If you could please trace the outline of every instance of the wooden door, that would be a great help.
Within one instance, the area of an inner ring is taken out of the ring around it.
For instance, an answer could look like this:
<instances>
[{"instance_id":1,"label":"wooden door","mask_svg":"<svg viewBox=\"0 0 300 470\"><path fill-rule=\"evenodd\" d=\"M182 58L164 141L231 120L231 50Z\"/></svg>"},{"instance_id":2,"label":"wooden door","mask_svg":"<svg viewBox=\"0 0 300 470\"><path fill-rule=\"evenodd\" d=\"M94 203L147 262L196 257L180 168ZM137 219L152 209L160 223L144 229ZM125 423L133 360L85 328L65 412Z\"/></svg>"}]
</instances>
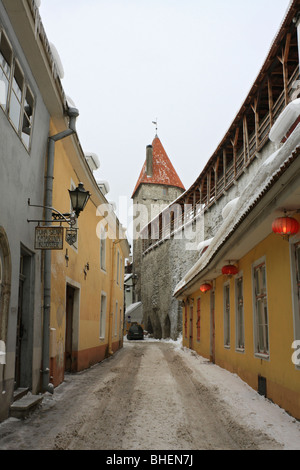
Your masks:
<instances>
[{"instance_id":1,"label":"wooden door","mask_svg":"<svg viewBox=\"0 0 300 470\"><path fill-rule=\"evenodd\" d=\"M189 347L191 349L193 349L193 306L190 306L190 330Z\"/></svg>"},{"instance_id":2,"label":"wooden door","mask_svg":"<svg viewBox=\"0 0 300 470\"><path fill-rule=\"evenodd\" d=\"M210 324L211 328L210 349L210 361L213 363L215 363L215 293L213 290L211 293L211 326Z\"/></svg>"},{"instance_id":3,"label":"wooden door","mask_svg":"<svg viewBox=\"0 0 300 470\"><path fill-rule=\"evenodd\" d=\"M14 385L16 390L20 386L21 364L21 350L23 331L22 315L23 309L23 294L24 282L25 278L21 272L20 274L19 283L18 306L17 324L16 335L16 348L15 353L16 351L15 360L15 383Z\"/></svg>"},{"instance_id":4,"label":"wooden door","mask_svg":"<svg viewBox=\"0 0 300 470\"><path fill-rule=\"evenodd\" d=\"M73 342L73 319L74 299L74 295L75 289L68 285L67 284L66 299L66 319L65 342L65 371L72 371L72 356L73 346L72 348Z\"/></svg>"}]
</instances>

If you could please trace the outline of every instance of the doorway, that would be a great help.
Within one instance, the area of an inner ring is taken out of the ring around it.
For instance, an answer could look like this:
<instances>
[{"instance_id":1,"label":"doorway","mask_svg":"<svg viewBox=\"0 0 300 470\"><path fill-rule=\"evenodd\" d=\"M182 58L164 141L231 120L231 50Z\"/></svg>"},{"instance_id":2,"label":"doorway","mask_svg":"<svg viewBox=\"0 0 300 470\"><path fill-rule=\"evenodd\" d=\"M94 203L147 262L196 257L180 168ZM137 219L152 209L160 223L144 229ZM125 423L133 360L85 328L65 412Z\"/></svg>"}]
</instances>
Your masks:
<instances>
[{"instance_id":1,"label":"doorway","mask_svg":"<svg viewBox=\"0 0 300 470\"><path fill-rule=\"evenodd\" d=\"M67 285L66 292L66 318L65 341L65 371L72 371L72 365L73 359L72 361L73 351L73 327L74 307L75 291L76 289L69 285Z\"/></svg>"},{"instance_id":2,"label":"doorway","mask_svg":"<svg viewBox=\"0 0 300 470\"><path fill-rule=\"evenodd\" d=\"M34 275L34 255L28 250L25 247L21 246L19 273L18 307L17 313L16 336L15 359L15 381L14 385L16 390L18 387L31 388L32 380L33 339L34 301L33 295Z\"/></svg>"},{"instance_id":3,"label":"doorway","mask_svg":"<svg viewBox=\"0 0 300 470\"><path fill-rule=\"evenodd\" d=\"M189 343L189 348L192 349L193 349L193 306L190 306L190 326Z\"/></svg>"},{"instance_id":4,"label":"doorway","mask_svg":"<svg viewBox=\"0 0 300 470\"><path fill-rule=\"evenodd\" d=\"M210 302L210 361L215 364L215 294L214 289L211 293Z\"/></svg>"},{"instance_id":5,"label":"doorway","mask_svg":"<svg viewBox=\"0 0 300 470\"><path fill-rule=\"evenodd\" d=\"M19 281L18 304L18 311L17 320L16 335L15 368L15 389L19 388L21 383L21 357L22 341L24 329L23 322L23 297L25 277L21 272L22 268L20 270ZM20 265L22 266L22 256Z\"/></svg>"},{"instance_id":6,"label":"doorway","mask_svg":"<svg viewBox=\"0 0 300 470\"><path fill-rule=\"evenodd\" d=\"M171 324L169 315L167 315L165 319L164 326L164 339L170 338L171 334Z\"/></svg>"}]
</instances>

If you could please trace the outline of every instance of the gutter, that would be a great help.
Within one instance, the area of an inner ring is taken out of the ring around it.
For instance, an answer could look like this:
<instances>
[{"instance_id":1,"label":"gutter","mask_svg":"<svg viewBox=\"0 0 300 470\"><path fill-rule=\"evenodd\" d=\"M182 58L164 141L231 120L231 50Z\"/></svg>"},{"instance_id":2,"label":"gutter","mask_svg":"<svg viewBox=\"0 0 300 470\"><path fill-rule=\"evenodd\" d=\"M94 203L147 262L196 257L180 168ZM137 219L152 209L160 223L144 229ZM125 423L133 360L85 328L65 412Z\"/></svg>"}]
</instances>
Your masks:
<instances>
[{"instance_id":1,"label":"gutter","mask_svg":"<svg viewBox=\"0 0 300 470\"><path fill-rule=\"evenodd\" d=\"M53 394L54 387L49 381L50 368L49 370L50 356L49 348L50 342L50 318L51 296L51 250L45 250L44 261L44 300L43 337L42 360L42 389L45 393L47 391ZM47 170L46 177L45 202L45 214L46 226L51 226L52 214L52 199L53 189L55 144L56 142L76 133L76 120L79 114L78 110L75 108L68 108L67 112L69 119L69 127L68 129L48 138L48 144Z\"/></svg>"}]
</instances>

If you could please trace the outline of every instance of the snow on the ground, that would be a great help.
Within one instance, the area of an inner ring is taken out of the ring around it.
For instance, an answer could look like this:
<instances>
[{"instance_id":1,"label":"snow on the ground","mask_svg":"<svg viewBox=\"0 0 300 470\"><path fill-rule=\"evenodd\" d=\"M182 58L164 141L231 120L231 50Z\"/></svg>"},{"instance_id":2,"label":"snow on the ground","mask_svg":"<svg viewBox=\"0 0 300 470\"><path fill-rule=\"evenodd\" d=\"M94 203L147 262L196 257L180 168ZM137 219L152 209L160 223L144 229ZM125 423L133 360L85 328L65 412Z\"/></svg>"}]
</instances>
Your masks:
<instances>
[{"instance_id":1,"label":"snow on the ground","mask_svg":"<svg viewBox=\"0 0 300 470\"><path fill-rule=\"evenodd\" d=\"M284 410L261 395L249 386L236 375L210 362L205 358L197 354L196 352L182 346L182 336L176 341L169 339L161 340L150 338L146 336L143 342L165 342L170 343L196 376L200 377L204 382L206 387L219 394L219 398L235 418L242 425L266 434L277 441L286 450L300 450L300 422L291 416ZM57 400L61 400L65 397L72 386L72 380L57 387L55 394L48 397L46 393L43 402L43 406L51 408ZM124 347L129 342L125 335L124 340ZM17 420L14 418L9 418L6 422ZM78 374L83 374L84 371ZM5 421L0 426L4 425Z\"/></svg>"},{"instance_id":2,"label":"snow on the ground","mask_svg":"<svg viewBox=\"0 0 300 470\"><path fill-rule=\"evenodd\" d=\"M195 372L201 374L205 379L207 387L211 387L219 392L224 402L232 411L235 417L238 417L240 423L265 433L274 439L283 446L285 450L300 450L300 422L291 416L284 410L260 394L239 378L239 376L211 363L206 359L196 353L196 352L182 346L182 336L177 341L169 340L160 340L172 343L182 357ZM156 341L149 339L145 338L146 341Z\"/></svg>"}]
</instances>

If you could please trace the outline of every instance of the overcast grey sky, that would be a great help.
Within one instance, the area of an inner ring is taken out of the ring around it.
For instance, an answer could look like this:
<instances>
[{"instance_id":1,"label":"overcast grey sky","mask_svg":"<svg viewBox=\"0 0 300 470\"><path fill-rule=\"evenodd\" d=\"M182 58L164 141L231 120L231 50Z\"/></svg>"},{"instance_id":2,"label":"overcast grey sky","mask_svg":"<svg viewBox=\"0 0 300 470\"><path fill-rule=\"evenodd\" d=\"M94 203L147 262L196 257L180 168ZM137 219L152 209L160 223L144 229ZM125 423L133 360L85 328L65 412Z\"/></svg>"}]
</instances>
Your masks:
<instances>
[{"instance_id":1,"label":"overcast grey sky","mask_svg":"<svg viewBox=\"0 0 300 470\"><path fill-rule=\"evenodd\" d=\"M101 165L95 175L97 179L109 181L110 189L107 199L119 204L119 198L130 198L145 159L147 145L151 143L155 135L155 127L151 122L158 117L158 135L186 189L194 182L229 127L252 85L265 59L289 4L288 0L41 0L40 13L48 38L57 48L66 74L62 80L66 94L72 98L80 112L77 124L78 135L84 150L96 153L99 157ZM127 226L126 216L123 212L118 214L122 223Z\"/></svg>"}]
</instances>

